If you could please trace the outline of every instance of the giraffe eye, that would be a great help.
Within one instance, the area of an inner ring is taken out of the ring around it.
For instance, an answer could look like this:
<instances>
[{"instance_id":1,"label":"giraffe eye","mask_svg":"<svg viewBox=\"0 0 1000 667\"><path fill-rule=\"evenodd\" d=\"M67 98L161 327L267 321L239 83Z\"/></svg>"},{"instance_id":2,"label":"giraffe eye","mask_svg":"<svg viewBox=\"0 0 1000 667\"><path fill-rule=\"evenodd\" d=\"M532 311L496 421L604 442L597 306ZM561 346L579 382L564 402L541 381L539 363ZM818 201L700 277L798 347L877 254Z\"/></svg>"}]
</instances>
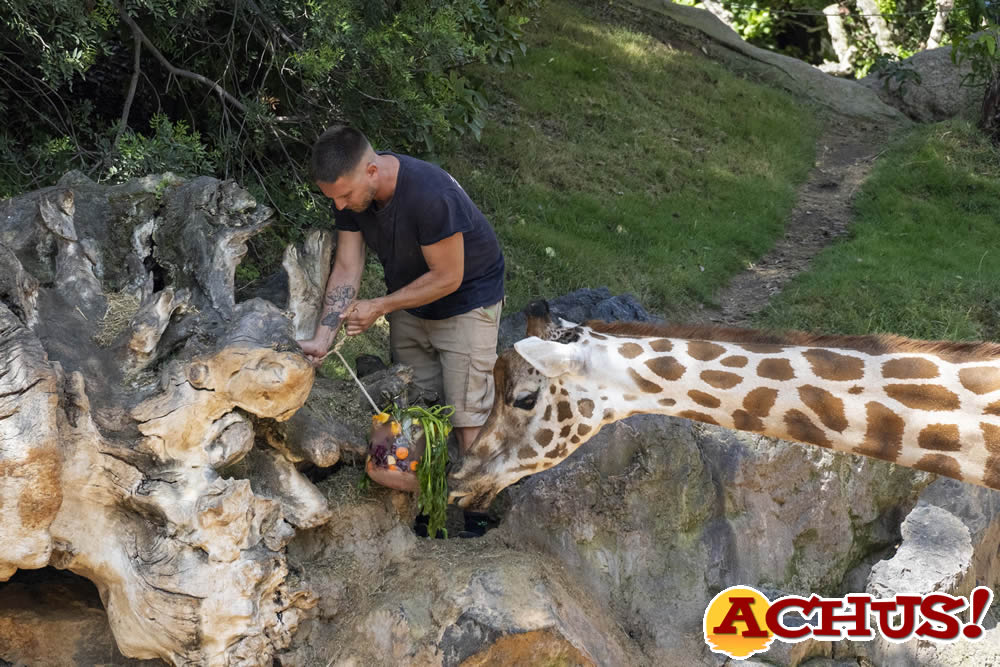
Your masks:
<instances>
[{"instance_id":1,"label":"giraffe eye","mask_svg":"<svg viewBox=\"0 0 1000 667\"><path fill-rule=\"evenodd\" d=\"M513 406L520 409L529 410L533 409L536 403L539 391L537 390L534 392L519 394L513 403Z\"/></svg>"}]
</instances>

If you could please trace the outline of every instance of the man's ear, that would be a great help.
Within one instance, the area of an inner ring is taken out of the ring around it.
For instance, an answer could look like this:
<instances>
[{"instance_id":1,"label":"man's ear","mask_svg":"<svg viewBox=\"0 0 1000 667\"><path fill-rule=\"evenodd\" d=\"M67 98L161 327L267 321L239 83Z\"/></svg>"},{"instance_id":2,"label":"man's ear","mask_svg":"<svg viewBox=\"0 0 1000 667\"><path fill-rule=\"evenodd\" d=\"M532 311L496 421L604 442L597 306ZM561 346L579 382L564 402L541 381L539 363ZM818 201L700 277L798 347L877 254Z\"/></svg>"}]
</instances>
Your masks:
<instances>
[{"instance_id":1,"label":"man's ear","mask_svg":"<svg viewBox=\"0 0 1000 667\"><path fill-rule=\"evenodd\" d=\"M573 344L567 344L544 340L537 337L529 337L514 343L515 350L536 369L546 376L551 378L567 374L582 374L586 367L586 361L580 346Z\"/></svg>"}]
</instances>

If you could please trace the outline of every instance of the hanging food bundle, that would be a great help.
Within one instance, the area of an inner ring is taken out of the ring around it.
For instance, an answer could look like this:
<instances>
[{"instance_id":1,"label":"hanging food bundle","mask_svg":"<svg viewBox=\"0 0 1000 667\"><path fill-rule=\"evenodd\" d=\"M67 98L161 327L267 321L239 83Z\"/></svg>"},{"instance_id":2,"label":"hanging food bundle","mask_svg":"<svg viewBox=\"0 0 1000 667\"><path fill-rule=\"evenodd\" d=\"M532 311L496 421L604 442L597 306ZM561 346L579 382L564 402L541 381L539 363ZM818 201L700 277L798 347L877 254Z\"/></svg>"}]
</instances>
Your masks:
<instances>
[{"instance_id":1,"label":"hanging food bundle","mask_svg":"<svg viewBox=\"0 0 1000 667\"><path fill-rule=\"evenodd\" d=\"M400 490L418 493L418 510L428 516L428 534L436 535L438 530L444 530L448 497L446 471L448 459L447 440L452 428L450 418L454 413L453 406L436 406L429 409L418 405L403 409L394 405L372 418L372 428L365 471L371 480L381 485Z\"/></svg>"}]
</instances>

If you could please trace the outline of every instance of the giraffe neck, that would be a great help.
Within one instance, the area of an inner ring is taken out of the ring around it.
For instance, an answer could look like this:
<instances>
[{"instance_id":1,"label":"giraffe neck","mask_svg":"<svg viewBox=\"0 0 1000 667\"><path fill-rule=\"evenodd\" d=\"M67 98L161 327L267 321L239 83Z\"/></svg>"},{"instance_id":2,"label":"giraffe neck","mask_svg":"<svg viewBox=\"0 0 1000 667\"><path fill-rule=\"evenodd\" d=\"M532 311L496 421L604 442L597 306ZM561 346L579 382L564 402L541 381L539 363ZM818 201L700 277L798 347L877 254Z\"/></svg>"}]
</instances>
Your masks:
<instances>
[{"instance_id":1,"label":"giraffe neck","mask_svg":"<svg viewBox=\"0 0 1000 667\"><path fill-rule=\"evenodd\" d=\"M616 378L602 387L591 374L579 383L593 399L601 424L639 413L665 414L874 457L970 482L1000 488L1000 359L951 358L928 351L871 354L849 348L723 342L672 338L602 336L591 333L595 347L594 365L602 378Z\"/></svg>"}]
</instances>

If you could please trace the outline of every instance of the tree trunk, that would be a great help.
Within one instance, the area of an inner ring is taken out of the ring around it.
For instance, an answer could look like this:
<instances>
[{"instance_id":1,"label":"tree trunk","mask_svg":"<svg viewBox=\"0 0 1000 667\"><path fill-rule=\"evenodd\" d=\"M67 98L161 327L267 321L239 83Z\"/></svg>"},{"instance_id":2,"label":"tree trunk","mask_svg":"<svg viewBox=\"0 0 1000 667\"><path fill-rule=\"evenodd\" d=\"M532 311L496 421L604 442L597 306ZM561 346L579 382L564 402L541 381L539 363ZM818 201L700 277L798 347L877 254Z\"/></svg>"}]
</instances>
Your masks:
<instances>
[{"instance_id":1,"label":"tree trunk","mask_svg":"<svg viewBox=\"0 0 1000 667\"><path fill-rule=\"evenodd\" d=\"M938 48L945 33L946 25L948 16L954 8L954 0L937 0L937 11L927 42L927 49Z\"/></svg>"},{"instance_id":2,"label":"tree trunk","mask_svg":"<svg viewBox=\"0 0 1000 667\"><path fill-rule=\"evenodd\" d=\"M823 11L827 19L828 31L830 35L832 46L839 60L833 68L822 68L826 71L838 74L850 74L853 70L851 59L855 51L854 47L850 45L844 22L845 9L840 3L827 6Z\"/></svg>"},{"instance_id":3,"label":"tree trunk","mask_svg":"<svg viewBox=\"0 0 1000 667\"><path fill-rule=\"evenodd\" d=\"M881 12L875 0L857 0L857 7L863 15L874 37L879 48L880 53L896 53L897 49L892 33L885 19L881 16Z\"/></svg>"},{"instance_id":4,"label":"tree trunk","mask_svg":"<svg viewBox=\"0 0 1000 667\"><path fill-rule=\"evenodd\" d=\"M994 72L986 88L981 110L980 127L990 138L994 145L1000 145L1000 72Z\"/></svg>"},{"instance_id":5,"label":"tree trunk","mask_svg":"<svg viewBox=\"0 0 1000 667\"><path fill-rule=\"evenodd\" d=\"M153 176L119 186L100 186L71 173L57 185L0 203L0 507L0 582L19 569L51 566L80 574L97 584L119 649L129 657L163 659L175 664L269 665L316 601L312 592L290 586L284 548L297 529L318 526L331 518L325 497L295 468L296 461L331 466L345 445L363 451L363 438L317 410L295 414L310 395L315 373L296 345L294 326L312 327L321 301L312 296L329 271L330 235L312 234L304 250L288 252L292 313L259 298L237 303L233 294L234 272L249 237L271 223L273 215L233 183L203 177L188 181Z\"/></svg>"}]
</instances>

